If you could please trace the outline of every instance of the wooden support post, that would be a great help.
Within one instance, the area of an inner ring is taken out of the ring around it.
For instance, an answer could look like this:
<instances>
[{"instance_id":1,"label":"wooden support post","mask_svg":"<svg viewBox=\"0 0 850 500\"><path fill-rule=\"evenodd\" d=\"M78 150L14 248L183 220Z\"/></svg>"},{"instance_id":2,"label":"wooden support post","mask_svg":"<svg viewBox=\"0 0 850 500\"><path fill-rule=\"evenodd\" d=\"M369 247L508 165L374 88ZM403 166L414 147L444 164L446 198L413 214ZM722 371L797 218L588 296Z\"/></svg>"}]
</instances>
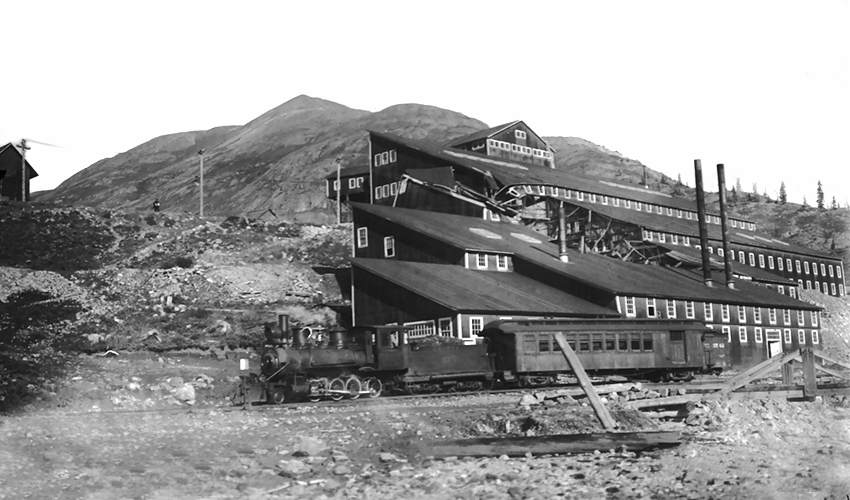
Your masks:
<instances>
[{"instance_id":1,"label":"wooden support post","mask_svg":"<svg viewBox=\"0 0 850 500\"><path fill-rule=\"evenodd\" d=\"M554 335L554 339L561 349L564 356L571 369L578 381L580 386L586 394L591 404L604 429L609 430L614 430L616 425L610 414L596 392L579 359L566 340L563 333L559 332Z\"/></svg>"},{"instance_id":2,"label":"wooden support post","mask_svg":"<svg viewBox=\"0 0 850 500\"><path fill-rule=\"evenodd\" d=\"M805 399L813 400L817 394L817 385L815 369L814 354L813 348L809 346L800 349L803 366L803 376L804 382L803 391L803 395Z\"/></svg>"},{"instance_id":3,"label":"wooden support post","mask_svg":"<svg viewBox=\"0 0 850 500\"><path fill-rule=\"evenodd\" d=\"M792 361L782 365L782 385L789 386L794 384L794 374Z\"/></svg>"},{"instance_id":4,"label":"wooden support post","mask_svg":"<svg viewBox=\"0 0 850 500\"><path fill-rule=\"evenodd\" d=\"M725 387L719 391L719 394L727 394L761 377L767 373L778 368L782 365L791 361L800 359L800 352L795 350L787 353L779 354L745 371L729 380L725 385Z\"/></svg>"}]
</instances>

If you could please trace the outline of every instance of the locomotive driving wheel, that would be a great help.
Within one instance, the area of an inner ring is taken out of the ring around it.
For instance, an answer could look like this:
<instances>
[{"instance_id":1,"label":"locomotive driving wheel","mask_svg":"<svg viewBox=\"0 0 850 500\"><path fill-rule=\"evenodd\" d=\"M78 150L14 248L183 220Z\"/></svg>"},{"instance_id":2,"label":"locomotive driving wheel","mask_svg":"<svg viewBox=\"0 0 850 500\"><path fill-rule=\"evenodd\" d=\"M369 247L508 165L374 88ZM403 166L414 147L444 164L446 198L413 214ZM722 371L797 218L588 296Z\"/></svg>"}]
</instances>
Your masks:
<instances>
[{"instance_id":1,"label":"locomotive driving wheel","mask_svg":"<svg viewBox=\"0 0 850 500\"><path fill-rule=\"evenodd\" d=\"M365 388L369 393L369 398L376 398L380 396L383 388L382 382L377 378L369 378L365 380Z\"/></svg>"},{"instance_id":2,"label":"locomotive driving wheel","mask_svg":"<svg viewBox=\"0 0 850 500\"><path fill-rule=\"evenodd\" d=\"M285 388L282 386L275 386L271 394L271 399L274 404L283 404L286 400Z\"/></svg>"},{"instance_id":3,"label":"locomotive driving wheel","mask_svg":"<svg viewBox=\"0 0 850 500\"><path fill-rule=\"evenodd\" d=\"M344 381L340 378L335 378L329 383L330 398L334 401L340 401L344 397L344 393L346 389L346 385Z\"/></svg>"},{"instance_id":4,"label":"locomotive driving wheel","mask_svg":"<svg viewBox=\"0 0 850 500\"><path fill-rule=\"evenodd\" d=\"M362 389L362 385L360 379L356 376L350 376L346 381L345 388L349 395L350 399L355 399L359 398Z\"/></svg>"}]
</instances>

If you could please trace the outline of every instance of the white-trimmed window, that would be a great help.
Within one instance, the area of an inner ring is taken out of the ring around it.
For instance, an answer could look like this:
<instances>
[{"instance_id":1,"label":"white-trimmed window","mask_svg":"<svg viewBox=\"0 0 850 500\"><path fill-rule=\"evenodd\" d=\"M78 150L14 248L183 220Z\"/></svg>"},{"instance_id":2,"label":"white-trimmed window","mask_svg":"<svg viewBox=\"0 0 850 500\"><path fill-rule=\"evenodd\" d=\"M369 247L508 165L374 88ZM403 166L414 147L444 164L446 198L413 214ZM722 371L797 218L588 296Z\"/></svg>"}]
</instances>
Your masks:
<instances>
[{"instance_id":1,"label":"white-trimmed window","mask_svg":"<svg viewBox=\"0 0 850 500\"><path fill-rule=\"evenodd\" d=\"M820 282L816 281L814 281L815 287L818 292L822 291L821 290L820 286Z\"/></svg>"},{"instance_id":2,"label":"white-trimmed window","mask_svg":"<svg viewBox=\"0 0 850 500\"><path fill-rule=\"evenodd\" d=\"M709 246L708 249L709 253L712 254L714 253L714 251L713 247Z\"/></svg>"},{"instance_id":3,"label":"white-trimmed window","mask_svg":"<svg viewBox=\"0 0 850 500\"><path fill-rule=\"evenodd\" d=\"M677 219L678 218L682 218L683 212L681 209L677 209L676 212Z\"/></svg>"},{"instance_id":4,"label":"white-trimmed window","mask_svg":"<svg viewBox=\"0 0 850 500\"><path fill-rule=\"evenodd\" d=\"M631 200L629 199L625 199L625 208L631 208Z\"/></svg>"},{"instance_id":5,"label":"white-trimmed window","mask_svg":"<svg viewBox=\"0 0 850 500\"><path fill-rule=\"evenodd\" d=\"M659 232L659 241L663 243L667 242L666 241L666 233L662 232Z\"/></svg>"},{"instance_id":6,"label":"white-trimmed window","mask_svg":"<svg viewBox=\"0 0 850 500\"><path fill-rule=\"evenodd\" d=\"M602 204L604 205L608 205L609 201L609 199L607 195L603 195L602 198Z\"/></svg>"},{"instance_id":7,"label":"white-trimmed window","mask_svg":"<svg viewBox=\"0 0 850 500\"><path fill-rule=\"evenodd\" d=\"M722 257L726 254L724 254L724 249L722 248L718 248L717 252L720 257Z\"/></svg>"},{"instance_id":8,"label":"white-trimmed window","mask_svg":"<svg viewBox=\"0 0 850 500\"><path fill-rule=\"evenodd\" d=\"M783 309L783 324L788 325L792 324L791 323L791 317L790 310L786 309Z\"/></svg>"},{"instance_id":9,"label":"white-trimmed window","mask_svg":"<svg viewBox=\"0 0 850 500\"><path fill-rule=\"evenodd\" d=\"M406 331L406 336L410 339L427 337L435 335L435 322L431 319L426 321L420 321L404 323L404 326L413 327Z\"/></svg>"},{"instance_id":10,"label":"white-trimmed window","mask_svg":"<svg viewBox=\"0 0 850 500\"><path fill-rule=\"evenodd\" d=\"M805 271L806 274L810 274L810 265L808 261L804 261L804 265Z\"/></svg>"},{"instance_id":11,"label":"white-trimmed window","mask_svg":"<svg viewBox=\"0 0 850 500\"><path fill-rule=\"evenodd\" d=\"M690 246L690 240L689 236L683 236L683 242L684 246Z\"/></svg>"},{"instance_id":12,"label":"white-trimmed window","mask_svg":"<svg viewBox=\"0 0 850 500\"><path fill-rule=\"evenodd\" d=\"M832 295L836 295L836 288L835 283L831 283L830 286Z\"/></svg>"},{"instance_id":13,"label":"white-trimmed window","mask_svg":"<svg viewBox=\"0 0 850 500\"><path fill-rule=\"evenodd\" d=\"M596 201L596 194L594 193L590 193L589 196L590 202L595 203Z\"/></svg>"},{"instance_id":14,"label":"white-trimmed window","mask_svg":"<svg viewBox=\"0 0 850 500\"><path fill-rule=\"evenodd\" d=\"M825 264L821 263L820 265L821 273L822 276L826 276L826 271Z\"/></svg>"},{"instance_id":15,"label":"white-trimmed window","mask_svg":"<svg viewBox=\"0 0 850 500\"><path fill-rule=\"evenodd\" d=\"M397 182L394 182L390 184L390 194L391 196L395 196L397 194L398 186Z\"/></svg>"},{"instance_id":16,"label":"white-trimmed window","mask_svg":"<svg viewBox=\"0 0 850 500\"><path fill-rule=\"evenodd\" d=\"M349 178L348 181L348 185L349 189L356 189L357 187L357 178Z\"/></svg>"},{"instance_id":17,"label":"white-trimmed window","mask_svg":"<svg viewBox=\"0 0 850 500\"><path fill-rule=\"evenodd\" d=\"M635 201L635 210L640 211L641 209L641 202L637 201Z\"/></svg>"},{"instance_id":18,"label":"white-trimmed window","mask_svg":"<svg viewBox=\"0 0 850 500\"><path fill-rule=\"evenodd\" d=\"M334 192L338 192L340 187L340 183L338 180L334 180L333 183L333 190Z\"/></svg>"},{"instance_id":19,"label":"white-trimmed window","mask_svg":"<svg viewBox=\"0 0 850 500\"><path fill-rule=\"evenodd\" d=\"M778 266L778 270L783 271L784 271L783 260L782 258L778 258L777 261Z\"/></svg>"},{"instance_id":20,"label":"white-trimmed window","mask_svg":"<svg viewBox=\"0 0 850 500\"><path fill-rule=\"evenodd\" d=\"M819 335L818 330L812 330L811 334L812 336L812 343L815 344L819 344Z\"/></svg>"},{"instance_id":21,"label":"white-trimmed window","mask_svg":"<svg viewBox=\"0 0 850 500\"><path fill-rule=\"evenodd\" d=\"M527 135L525 131L517 130L515 130L515 137L518 139L526 139L527 137Z\"/></svg>"},{"instance_id":22,"label":"white-trimmed window","mask_svg":"<svg viewBox=\"0 0 850 500\"><path fill-rule=\"evenodd\" d=\"M785 287L782 285L778 285L777 288L777 290L779 293L784 295L785 293Z\"/></svg>"},{"instance_id":23,"label":"white-trimmed window","mask_svg":"<svg viewBox=\"0 0 850 500\"><path fill-rule=\"evenodd\" d=\"M381 186L377 186L376 188L375 186L375 199L382 199L382 191Z\"/></svg>"},{"instance_id":24,"label":"white-trimmed window","mask_svg":"<svg viewBox=\"0 0 850 500\"><path fill-rule=\"evenodd\" d=\"M691 319L695 319L694 303L693 301L686 301L686 318Z\"/></svg>"},{"instance_id":25,"label":"white-trimmed window","mask_svg":"<svg viewBox=\"0 0 850 500\"><path fill-rule=\"evenodd\" d=\"M389 185L385 185L383 186L382 187L382 193L385 198L390 196L390 187Z\"/></svg>"},{"instance_id":26,"label":"white-trimmed window","mask_svg":"<svg viewBox=\"0 0 850 500\"><path fill-rule=\"evenodd\" d=\"M439 335L445 337L452 337L453 335L452 318L441 318L438 320L439 330Z\"/></svg>"},{"instance_id":27,"label":"white-trimmed window","mask_svg":"<svg viewBox=\"0 0 850 500\"><path fill-rule=\"evenodd\" d=\"M657 318L656 299L654 298L646 298L646 305L647 317L652 318Z\"/></svg>"},{"instance_id":28,"label":"white-trimmed window","mask_svg":"<svg viewBox=\"0 0 850 500\"><path fill-rule=\"evenodd\" d=\"M625 312L627 317L636 317L635 301L635 297L626 296L625 299Z\"/></svg>"},{"instance_id":29,"label":"white-trimmed window","mask_svg":"<svg viewBox=\"0 0 850 500\"><path fill-rule=\"evenodd\" d=\"M731 342L732 341L731 334L731 327L729 326L722 326L722 333L726 335L727 341L727 342Z\"/></svg>"},{"instance_id":30,"label":"white-trimmed window","mask_svg":"<svg viewBox=\"0 0 850 500\"><path fill-rule=\"evenodd\" d=\"M790 258L786 258L786 268L788 272L792 272L792 262ZM799 272L799 269L796 271Z\"/></svg>"},{"instance_id":31,"label":"white-trimmed window","mask_svg":"<svg viewBox=\"0 0 850 500\"><path fill-rule=\"evenodd\" d=\"M810 315L811 321L811 326L815 327L818 326L818 319L819 313L816 311L811 311Z\"/></svg>"},{"instance_id":32,"label":"white-trimmed window","mask_svg":"<svg viewBox=\"0 0 850 500\"><path fill-rule=\"evenodd\" d=\"M381 158L382 164L386 164L389 163L389 153L387 152L382 152L381 154Z\"/></svg>"},{"instance_id":33,"label":"white-trimmed window","mask_svg":"<svg viewBox=\"0 0 850 500\"><path fill-rule=\"evenodd\" d=\"M364 248L368 247L368 228L364 227L357 228L357 248Z\"/></svg>"},{"instance_id":34,"label":"white-trimmed window","mask_svg":"<svg viewBox=\"0 0 850 500\"><path fill-rule=\"evenodd\" d=\"M796 287L792 286L788 286L790 287L788 288L790 297L795 298L796 298Z\"/></svg>"},{"instance_id":35,"label":"white-trimmed window","mask_svg":"<svg viewBox=\"0 0 850 500\"><path fill-rule=\"evenodd\" d=\"M666 210L666 215L668 216L672 216L673 214L673 209L671 207L667 207Z\"/></svg>"},{"instance_id":36,"label":"white-trimmed window","mask_svg":"<svg viewBox=\"0 0 850 500\"><path fill-rule=\"evenodd\" d=\"M806 344L805 331L804 329L798 329L798 344L802 346Z\"/></svg>"},{"instance_id":37,"label":"white-trimmed window","mask_svg":"<svg viewBox=\"0 0 850 500\"><path fill-rule=\"evenodd\" d=\"M570 199L572 191L569 189L565 189L565 195L564 195L566 199Z\"/></svg>"},{"instance_id":38,"label":"white-trimmed window","mask_svg":"<svg viewBox=\"0 0 850 500\"><path fill-rule=\"evenodd\" d=\"M770 255L768 257L768 265L769 269L774 269L774 257Z\"/></svg>"},{"instance_id":39,"label":"white-trimmed window","mask_svg":"<svg viewBox=\"0 0 850 500\"><path fill-rule=\"evenodd\" d=\"M620 205L620 199L616 197L614 197L613 200L613 204L615 207L619 207Z\"/></svg>"},{"instance_id":40,"label":"white-trimmed window","mask_svg":"<svg viewBox=\"0 0 850 500\"><path fill-rule=\"evenodd\" d=\"M671 243L679 245L678 244L678 235L676 234L671 234Z\"/></svg>"},{"instance_id":41,"label":"white-trimmed window","mask_svg":"<svg viewBox=\"0 0 850 500\"><path fill-rule=\"evenodd\" d=\"M478 269L486 269L487 267L487 254L479 253L480 254L476 254L476 265Z\"/></svg>"},{"instance_id":42,"label":"white-trimmed window","mask_svg":"<svg viewBox=\"0 0 850 500\"><path fill-rule=\"evenodd\" d=\"M755 254L751 252L749 254L749 265L753 267L755 267L756 263L755 262Z\"/></svg>"},{"instance_id":43,"label":"white-trimmed window","mask_svg":"<svg viewBox=\"0 0 850 500\"><path fill-rule=\"evenodd\" d=\"M745 258L745 254L743 251L739 251L738 254L739 256L738 261L743 264L747 263L746 262Z\"/></svg>"},{"instance_id":44,"label":"white-trimmed window","mask_svg":"<svg viewBox=\"0 0 850 500\"><path fill-rule=\"evenodd\" d=\"M713 319L713 313L712 304L710 303L704 303L704 317L706 321L712 321Z\"/></svg>"},{"instance_id":45,"label":"white-trimmed window","mask_svg":"<svg viewBox=\"0 0 850 500\"><path fill-rule=\"evenodd\" d=\"M804 326L805 324L805 318L804 311L798 309L797 314L797 325L800 326Z\"/></svg>"},{"instance_id":46,"label":"white-trimmed window","mask_svg":"<svg viewBox=\"0 0 850 500\"><path fill-rule=\"evenodd\" d=\"M384 253L385 257L390 258L395 256L395 245L393 236L388 236L384 238Z\"/></svg>"},{"instance_id":47,"label":"white-trimmed window","mask_svg":"<svg viewBox=\"0 0 850 500\"><path fill-rule=\"evenodd\" d=\"M839 278L843 277L842 276L842 270L841 266L836 266L836 276Z\"/></svg>"},{"instance_id":48,"label":"white-trimmed window","mask_svg":"<svg viewBox=\"0 0 850 500\"><path fill-rule=\"evenodd\" d=\"M482 331L483 327L483 317L469 317L469 330L471 335L476 335Z\"/></svg>"},{"instance_id":49,"label":"white-trimmed window","mask_svg":"<svg viewBox=\"0 0 850 500\"><path fill-rule=\"evenodd\" d=\"M693 213L691 211L687 211L686 214L686 218L691 221Z\"/></svg>"},{"instance_id":50,"label":"white-trimmed window","mask_svg":"<svg viewBox=\"0 0 850 500\"><path fill-rule=\"evenodd\" d=\"M578 201L583 201L584 199L584 192L582 191L577 191L576 193Z\"/></svg>"},{"instance_id":51,"label":"white-trimmed window","mask_svg":"<svg viewBox=\"0 0 850 500\"><path fill-rule=\"evenodd\" d=\"M805 289L811 289L811 282L810 280L806 280L805 285Z\"/></svg>"},{"instance_id":52,"label":"white-trimmed window","mask_svg":"<svg viewBox=\"0 0 850 500\"><path fill-rule=\"evenodd\" d=\"M799 260L797 260L795 261L796 265L796 272L799 273L801 272L801 265Z\"/></svg>"},{"instance_id":53,"label":"white-trimmed window","mask_svg":"<svg viewBox=\"0 0 850 500\"><path fill-rule=\"evenodd\" d=\"M656 207L656 213L658 214L662 214L662 206L658 205Z\"/></svg>"},{"instance_id":54,"label":"white-trimmed window","mask_svg":"<svg viewBox=\"0 0 850 500\"><path fill-rule=\"evenodd\" d=\"M829 275L831 278L834 277L834 272L833 265L829 265L828 267L829 271Z\"/></svg>"},{"instance_id":55,"label":"white-trimmed window","mask_svg":"<svg viewBox=\"0 0 850 500\"><path fill-rule=\"evenodd\" d=\"M818 276L818 265L817 263L813 263L812 265L813 269L813 274L814 276Z\"/></svg>"},{"instance_id":56,"label":"white-trimmed window","mask_svg":"<svg viewBox=\"0 0 850 500\"><path fill-rule=\"evenodd\" d=\"M389 153L389 162L392 163L397 161L397 157L396 150L390 150Z\"/></svg>"},{"instance_id":57,"label":"white-trimmed window","mask_svg":"<svg viewBox=\"0 0 850 500\"><path fill-rule=\"evenodd\" d=\"M757 306L756 305L753 309L753 315L755 324L756 323L761 323L762 319L761 308Z\"/></svg>"},{"instance_id":58,"label":"white-trimmed window","mask_svg":"<svg viewBox=\"0 0 850 500\"><path fill-rule=\"evenodd\" d=\"M729 305L727 304L721 304L721 318L722 322L729 322L730 320L730 314Z\"/></svg>"},{"instance_id":59,"label":"white-trimmed window","mask_svg":"<svg viewBox=\"0 0 850 500\"><path fill-rule=\"evenodd\" d=\"M730 219L732 227L737 227L737 220L733 219Z\"/></svg>"},{"instance_id":60,"label":"white-trimmed window","mask_svg":"<svg viewBox=\"0 0 850 500\"><path fill-rule=\"evenodd\" d=\"M746 323L747 319L746 316L746 306L740 305L742 306L738 306L738 321L741 323Z\"/></svg>"},{"instance_id":61,"label":"white-trimmed window","mask_svg":"<svg viewBox=\"0 0 850 500\"><path fill-rule=\"evenodd\" d=\"M507 270L508 268L508 260L506 255L497 255L496 258L497 269L500 270Z\"/></svg>"},{"instance_id":62,"label":"white-trimmed window","mask_svg":"<svg viewBox=\"0 0 850 500\"><path fill-rule=\"evenodd\" d=\"M747 328L744 326L739 326L738 328L739 340L742 344L747 342Z\"/></svg>"},{"instance_id":63,"label":"white-trimmed window","mask_svg":"<svg viewBox=\"0 0 850 500\"><path fill-rule=\"evenodd\" d=\"M792 341L791 334L791 329L784 329L783 332L783 339L785 344L790 345Z\"/></svg>"},{"instance_id":64,"label":"white-trimmed window","mask_svg":"<svg viewBox=\"0 0 850 500\"><path fill-rule=\"evenodd\" d=\"M769 308L769 322L771 325L776 324L777 320L776 309L774 308Z\"/></svg>"},{"instance_id":65,"label":"white-trimmed window","mask_svg":"<svg viewBox=\"0 0 850 500\"><path fill-rule=\"evenodd\" d=\"M667 311L667 317L669 318L673 318L673 319L677 317L676 306L676 301L674 300L669 299L666 301Z\"/></svg>"},{"instance_id":66,"label":"white-trimmed window","mask_svg":"<svg viewBox=\"0 0 850 500\"><path fill-rule=\"evenodd\" d=\"M762 328L760 327L756 327L754 328L754 332L755 342L758 343L762 343L763 341Z\"/></svg>"},{"instance_id":67,"label":"white-trimmed window","mask_svg":"<svg viewBox=\"0 0 850 500\"><path fill-rule=\"evenodd\" d=\"M648 241L652 241L652 232L645 229L643 229L643 239Z\"/></svg>"},{"instance_id":68,"label":"white-trimmed window","mask_svg":"<svg viewBox=\"0 0 850 500\"><path fill-rule=\"evenodd\" d=\"M381 166L383 165L380 152L379 154L374 155L374 166L377 167Z\"/></svg>"},{"instance_id":69,"label":"white-trimmed window","mask_svg":"<svg viewBox=\"0 0 850 500\"><path fill-rule=\"evenodd\" d=\"M844 288L843 284L839 284L838 287L838 295L840 296L844 296Z\"/></svg>"}]
</instances>

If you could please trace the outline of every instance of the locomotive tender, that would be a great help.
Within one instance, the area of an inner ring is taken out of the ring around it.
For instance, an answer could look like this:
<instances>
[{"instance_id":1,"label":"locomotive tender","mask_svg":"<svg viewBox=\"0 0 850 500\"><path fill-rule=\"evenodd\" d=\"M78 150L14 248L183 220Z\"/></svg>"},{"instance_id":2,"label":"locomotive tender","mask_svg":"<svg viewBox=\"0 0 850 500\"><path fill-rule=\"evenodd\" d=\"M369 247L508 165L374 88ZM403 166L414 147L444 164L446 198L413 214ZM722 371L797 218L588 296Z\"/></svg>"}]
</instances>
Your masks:
<instances>
[{"instance_id":1,"label":"locomotive tender","mask_svg":"<svg viewBox=\"0 0 850 500\"><path fill-rule=\"evenodd\" d=\"M308 328L290 328L287 316L281 316L279 325L266 325L266 342L261 355L261 373L250 378L244 401L282 403L286 401L355 398L362 396L377 397L386 391L412 394L448 390L478 390L499 383L539 386L551 384L559 375L572 373L554 338L555 333L562 332L589 375L617 375L674 380L688 380L696 371L717 370L711 361L718 359L718 342L702 322L678 320L571 320L500 320L486 324L475 344L465 345L458 340L444 337L408 339L405 326L361 326L347 330L331 330L327 339L319 338L319 331Z\"/></svg>"}]
</instances>

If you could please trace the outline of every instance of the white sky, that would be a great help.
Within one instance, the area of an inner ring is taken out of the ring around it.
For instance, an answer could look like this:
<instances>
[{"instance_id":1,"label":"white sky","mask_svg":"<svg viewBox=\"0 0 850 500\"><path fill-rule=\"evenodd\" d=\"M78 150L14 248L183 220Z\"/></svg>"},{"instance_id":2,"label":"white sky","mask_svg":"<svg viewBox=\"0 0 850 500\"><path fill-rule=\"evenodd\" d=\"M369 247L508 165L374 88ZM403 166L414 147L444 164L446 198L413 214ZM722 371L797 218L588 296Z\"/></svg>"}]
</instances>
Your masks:
<instances>
[{"instance_id":1,"label":"white sky","mask_svg":"<svg viewBox=\"0 0 850 500\"><path fill-rule=\"evenodd\" d=\"M297 2L135 1L38 1L8 3L0 41L5 56L0 91L5 98L0 113L0 144L23 137L64 146L61 150L35 144L27 156L41 176L33 181L33 190L51 189L78 170L163 134L243 124L300 93L375 112L395 104L415 102L454 110L494 125L522 118L541 135L577 136L615 150L693 186L693 159L702 158L707 187L716 187L713 165L724 162L730 186L738 176L747 191L754 183L774 197L783 180L793 201L814 203L817 181L822 179L827 201L850 202L850 99L847 0L791 1L559 1Z\"/></svg>"}]
</instances>

